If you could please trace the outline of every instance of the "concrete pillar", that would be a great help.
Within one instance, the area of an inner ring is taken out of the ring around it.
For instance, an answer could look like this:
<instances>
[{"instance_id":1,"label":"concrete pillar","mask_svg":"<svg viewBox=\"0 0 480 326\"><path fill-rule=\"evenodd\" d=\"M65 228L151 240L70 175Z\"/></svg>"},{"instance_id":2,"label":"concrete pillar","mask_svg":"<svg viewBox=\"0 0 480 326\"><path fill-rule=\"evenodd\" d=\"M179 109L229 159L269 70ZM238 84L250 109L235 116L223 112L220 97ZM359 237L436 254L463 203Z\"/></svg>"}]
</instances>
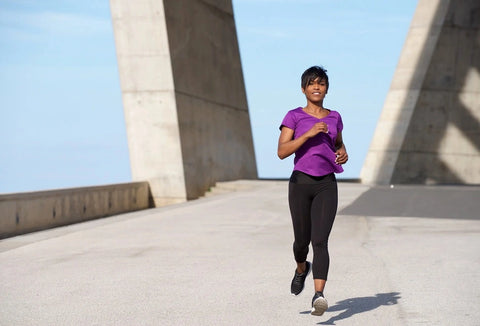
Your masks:
<instances>
[{"instance_id":1,"label":"concrete pillar","mask_svg":"<svg viewBox=\"0 0 480 326\"><path fill-rule=\"evenodd\" d=\"M362 182L369 184L410 183L421 184L480 184L480 2L476 0L419 0L406 41L365 161L361 173Z\"/></svg>"},{"instance_id":2,"label":"concrete pillar","mask_svg":"<svg viewBox=\"0 0 480 326\"><path fill-rule=\"evenodd\" d=\"M149 181L155 205L160 206L196 198L202 195L218 181L257 178L257 173L250 122L231 0L110 0L128 138L133 179Z\"/></svg>"}]
</instances>

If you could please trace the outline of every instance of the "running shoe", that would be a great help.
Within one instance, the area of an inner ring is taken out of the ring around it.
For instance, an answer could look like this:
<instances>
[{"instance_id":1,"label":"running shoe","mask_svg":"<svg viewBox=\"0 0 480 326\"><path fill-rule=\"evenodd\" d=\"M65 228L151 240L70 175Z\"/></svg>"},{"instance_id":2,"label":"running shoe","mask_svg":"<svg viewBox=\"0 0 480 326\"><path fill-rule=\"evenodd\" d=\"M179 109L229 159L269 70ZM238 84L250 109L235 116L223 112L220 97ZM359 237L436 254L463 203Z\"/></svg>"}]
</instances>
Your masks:
<instances>
[{"instance_id":1,"label":"running shoe","mask_svg":"<svg viewBox=\"0 0 480 326\"><path fill-rule=\"evenodd\" d=\"M324 296L322 292L316 292L312 299L312 305L311 314L314 315L318 316L322 316L324 313L328 308L328 303Z\"/></svg>"},{"instance_id":2,"label":"running shoe","mask_svg":"<svg viewBox=\"0 0 480 326\"><path fill-rule=\"evenodd\" d=\"M295 269L295 273L291 283L291 293L296 296L298 295L303 291L304 287L305 281L311 270L311 263L307 261L306 262L306 268L304 272L302 273L298 273Z\"/></svg>"}]
</instances>

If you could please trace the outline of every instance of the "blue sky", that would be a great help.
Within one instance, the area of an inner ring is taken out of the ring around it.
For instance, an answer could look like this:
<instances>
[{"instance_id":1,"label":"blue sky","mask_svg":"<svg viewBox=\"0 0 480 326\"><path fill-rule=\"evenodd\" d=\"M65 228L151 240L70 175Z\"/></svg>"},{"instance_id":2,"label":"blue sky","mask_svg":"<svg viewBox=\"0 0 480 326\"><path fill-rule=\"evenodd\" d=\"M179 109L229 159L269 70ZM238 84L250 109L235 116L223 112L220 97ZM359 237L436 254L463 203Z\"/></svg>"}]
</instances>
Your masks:
<instances>
[{"instance_id":1,"label":"blue sky","mask_svg":"<svg viewBox=\"0 0 480 326\"><path fill-rule=\"evenodd\" d=\"M118 183L131 181L127 142L112 27L108 0L75 1L71 0L0 0L0 193L6 193ZM324 104L342 114L345 128L343 134L350 158L340 178L358 178L416 6L417 0L378 1L374 0L233 0L235 17L250 113L259 176L265 178L287 178L292 170L292 158L280 161L276 155L279 124L287 111L306 103L300 88L300 75L309 66L322 65L329 71L330 89Z\"/></svg>"}]
</instances>

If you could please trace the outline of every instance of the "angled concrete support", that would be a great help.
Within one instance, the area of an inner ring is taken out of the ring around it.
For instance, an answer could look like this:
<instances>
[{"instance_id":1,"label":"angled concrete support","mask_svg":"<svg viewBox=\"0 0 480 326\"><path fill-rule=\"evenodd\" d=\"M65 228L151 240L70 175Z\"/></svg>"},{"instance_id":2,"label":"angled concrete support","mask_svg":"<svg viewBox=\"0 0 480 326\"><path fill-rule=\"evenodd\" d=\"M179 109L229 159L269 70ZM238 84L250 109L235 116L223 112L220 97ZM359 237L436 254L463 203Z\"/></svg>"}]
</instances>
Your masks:
<instances>
[{"instance_id":1,"label":"angled concrete support","mask_svg":"<svg viewBox=\"0 0 480 326\"><path fill-rule=\"evenodd\" d=\"M250 122L231 0L110 0L114 29L133 179L149 181L155 205L160 206L196 198L202 195L218 181L257 178L257 173Z\"/></svg>"},{"instance_id":2,"label":"angled concrete support","mask_svg":"<svg viewBox=\"0 0 480 326\"><path fill-rule=\"evenodd\" d=\"M402 53L361 173L362 182L369 184L409 183L426 184L480 184L480 2L475 0L419 0Z\"/></svg>"}]
</instances>

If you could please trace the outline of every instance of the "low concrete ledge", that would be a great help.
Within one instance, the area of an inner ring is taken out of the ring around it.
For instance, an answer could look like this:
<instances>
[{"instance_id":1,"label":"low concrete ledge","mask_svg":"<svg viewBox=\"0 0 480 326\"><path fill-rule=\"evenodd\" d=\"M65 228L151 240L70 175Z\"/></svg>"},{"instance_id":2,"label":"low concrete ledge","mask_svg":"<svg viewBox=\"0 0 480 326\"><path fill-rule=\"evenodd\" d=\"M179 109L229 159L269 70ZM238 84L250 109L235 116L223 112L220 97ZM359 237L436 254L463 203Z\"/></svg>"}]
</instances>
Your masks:
<instances>
[{"instance_id":1,"label":"low concrete ledge","mask_svg":"<svg viewBox=\"0 0 480 326\"><path fill-rule=\"evenodd\" d=\"M85 221L118 214L133 211L149 208L149 182L136 182L132 183L65 189L0 195L0 239L36 231Z\"/></svg>"}]
</instances>

